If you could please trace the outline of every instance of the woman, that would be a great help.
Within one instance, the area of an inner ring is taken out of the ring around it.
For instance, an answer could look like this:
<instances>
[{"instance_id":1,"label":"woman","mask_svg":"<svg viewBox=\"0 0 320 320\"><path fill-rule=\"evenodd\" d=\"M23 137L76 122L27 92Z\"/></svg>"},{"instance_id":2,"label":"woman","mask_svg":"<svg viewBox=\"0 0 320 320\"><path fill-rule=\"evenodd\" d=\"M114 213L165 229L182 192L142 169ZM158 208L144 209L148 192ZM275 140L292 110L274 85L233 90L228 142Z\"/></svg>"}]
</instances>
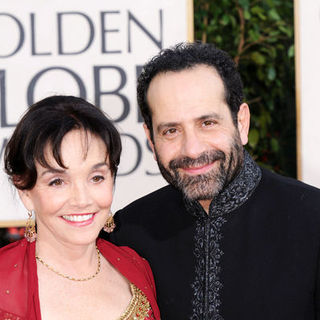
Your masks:
<instances>
[{"instance_id":1,"label":"woman","mask_svg":"<svg viewBox=\"0 0 320 320\"><path fill-rule=\"evenodd\" d=\"M112 200L114 183L121 150L120 136L112 124L99 109L80 98L68 96L52 96L32 105L17 126L5 150L5 169L10 178L30 216L35 212L37 228L36 232L29 219L26 228L26 238L0 249L0 319L140 319L160 319L155 297L153 277L148 263L128 247L117 247L97 237L101 229L109 231L113 228L110 210Z\"/></svg>"}]
</instances>

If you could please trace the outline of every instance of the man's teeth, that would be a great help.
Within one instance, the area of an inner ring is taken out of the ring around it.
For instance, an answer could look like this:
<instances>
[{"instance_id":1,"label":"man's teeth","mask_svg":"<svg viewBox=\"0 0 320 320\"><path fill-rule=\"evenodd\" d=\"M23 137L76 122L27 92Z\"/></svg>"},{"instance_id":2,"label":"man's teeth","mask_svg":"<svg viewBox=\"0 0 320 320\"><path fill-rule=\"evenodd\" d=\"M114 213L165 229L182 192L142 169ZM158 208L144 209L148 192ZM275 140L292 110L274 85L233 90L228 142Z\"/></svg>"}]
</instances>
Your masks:
<instances>
[{"instance_id":1,"label":"man's teeth","mask_svg":"<svg viewBox=\"0 0 320 320\"><path fill-rule=\"evenodd\" d=\"M85 215L67 215L63 216L64 219L70 221L80 222L88 220L92 218L93 216L93 214L89 214Z\"/></svg>"}]
</instances>

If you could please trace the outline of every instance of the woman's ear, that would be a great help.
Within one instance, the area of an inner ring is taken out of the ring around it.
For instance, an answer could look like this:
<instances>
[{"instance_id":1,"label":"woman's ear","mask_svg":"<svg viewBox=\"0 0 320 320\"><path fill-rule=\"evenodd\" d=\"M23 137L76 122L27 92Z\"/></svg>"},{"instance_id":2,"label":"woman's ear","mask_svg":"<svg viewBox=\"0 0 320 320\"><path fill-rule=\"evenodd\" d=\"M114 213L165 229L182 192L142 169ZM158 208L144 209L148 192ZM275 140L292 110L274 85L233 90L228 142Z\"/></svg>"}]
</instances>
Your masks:
<instances>
[{"instance_id":1,"label":"woman's ear","mask_svg":"<svg viewBox=\"0 0 320 320\"><path fill-rule=\"evenodd\" d=\"M27 210L28 211L34 210L34 207L33 202L30 196L30 191L28 190L22 190L18 189L18 193L21 200L24 206Z\"/></svg>"}]
</instances>

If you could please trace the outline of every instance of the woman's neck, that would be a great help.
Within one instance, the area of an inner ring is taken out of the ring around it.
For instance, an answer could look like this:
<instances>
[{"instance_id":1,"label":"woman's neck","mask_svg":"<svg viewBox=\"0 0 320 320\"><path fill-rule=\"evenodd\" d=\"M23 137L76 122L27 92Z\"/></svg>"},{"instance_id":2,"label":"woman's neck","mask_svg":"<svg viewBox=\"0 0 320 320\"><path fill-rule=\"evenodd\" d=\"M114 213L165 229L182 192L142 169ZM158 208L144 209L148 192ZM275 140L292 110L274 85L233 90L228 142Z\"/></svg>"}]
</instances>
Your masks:
<instances>
[{"instance_id":1,"label":"woman's neck","mask_svg":"<svg viewBox=\"0 0 320 320\"><path fill-rule=\"evenodd\" d=\"M77 278L81 278L93 274L97 268L98 254L95 242L89 244L79 245L78 244L62 243L55 239L52 241L47 241L43 240L38 236L36 243L36 255L43 261L52 268L61 273L70 276Z\"/></svg>"}]
</instances>

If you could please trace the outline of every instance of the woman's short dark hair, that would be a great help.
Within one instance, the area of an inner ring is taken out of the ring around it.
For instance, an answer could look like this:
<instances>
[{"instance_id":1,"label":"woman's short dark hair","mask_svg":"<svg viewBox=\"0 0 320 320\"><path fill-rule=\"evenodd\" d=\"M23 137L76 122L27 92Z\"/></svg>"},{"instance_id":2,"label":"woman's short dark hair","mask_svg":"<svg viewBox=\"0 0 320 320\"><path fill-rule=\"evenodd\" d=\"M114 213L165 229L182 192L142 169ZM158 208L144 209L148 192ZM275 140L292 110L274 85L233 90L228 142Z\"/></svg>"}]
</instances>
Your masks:
<instances>
[{"instance_id":1,"label":"woman's short dark hair","mask_svg":"<svg viewBox=\"0 0 320 320\"><path fill-rule=\"evenodd\" d=\"M171 48L161 50L159 54L155 56L148 62L144 66L138 79L137 92L137 98L141 113L148 128L150 130L151 138L153 138L152 125L152 116L150 107L147 100L147 93L151 82L154 77L159 74L169 72L177 72L195 67L195 66L203 64L213 68L217 71L223 82L225 91L225 99L231 112L232 118L235 124L237 123L237 114L243 99L243 87L241 78L231 57L224 51L218 48L213 44L197 42L191 43L179 43Z\"/></svg>"},{"instance_id":2,"label":"woman's short dark hair","mask_svg":"<svg viewBox=\"0 0 320 320\"><path fill-rule=\"evenodd\" d=\"M51 168L45 157L45 148L49 145L52 150L52 154L59 166L65 168L61 156L61 144L64 137L70 131L75 129L82 130L86 133L90 133L102 139L106 147L107 152L106 156L109 161L110 170L115 178L120 159L121 149L121 141L119 133L112 123L100 109L81 98L70 96L51 96L36 103L31 106L19 122L5 149L4 158L5 170L11 179L14 185L19 189L32 189L36 183L37 179L37 174L35 162L38 162L45 167Z\"/></svg>"}]
</instances>

